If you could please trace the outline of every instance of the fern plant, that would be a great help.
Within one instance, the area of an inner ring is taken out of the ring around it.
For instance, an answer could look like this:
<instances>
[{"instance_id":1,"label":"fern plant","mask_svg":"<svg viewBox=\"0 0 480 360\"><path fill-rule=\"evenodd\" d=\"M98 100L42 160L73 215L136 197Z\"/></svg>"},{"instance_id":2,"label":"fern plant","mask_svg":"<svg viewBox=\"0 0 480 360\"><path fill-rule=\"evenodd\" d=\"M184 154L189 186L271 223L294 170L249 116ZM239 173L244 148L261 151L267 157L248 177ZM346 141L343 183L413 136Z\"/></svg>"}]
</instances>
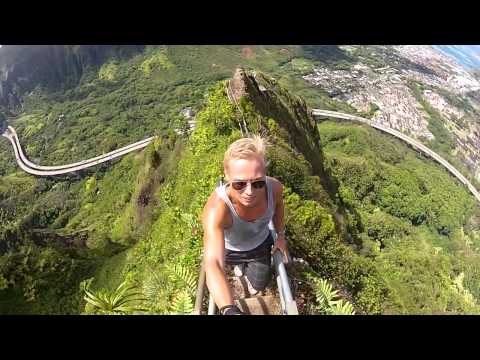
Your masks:
<instances>
[{"instance_id":1,"label":"fern plant","mask_svg":"<svg viewBox=\"0 0 480 360\"><path fill-rule=\"evenodd\" d=\"M185 289L178 292L174 297L171 303L171 314L178 315L183 315L192 314L194 306L193 304L192 297L188 290Z\"/></svg>"},{"instance_id":2,"label":"fern plant","mask_svg":"<svg viewBox=\"0 0 480 360\"><path fill-rule=\"evenodd\" d=\"M170 314L191 314L193 311L193 299L195 295L196 291L197 284L196 277L189 269L184 266L180 264L176 264L169 267L170 271L170 279L179 283L181 290L176 293L173 298L170 305L171 310Z\"/></svg>"},{"instance_id":3,"label":"fern plant","mask_svg":"<svg viewBox=\"0 0 480 360\"><path fill-rule=\"evenodd\" d=\"M191 270L184 266L180 264L176 264L169 267L170 272L171 276L171 280L176 281L183 288L193 297L196 292L197 282L196 277Z\"/></svg>"},{"instance_id":4,"label":"fern plant","mask_svg":"<svg viewBox=\"0 0 480 360\"><path fill-rule=\"evenodd\" d=\"M196 275L188 268L181 264L167 264L150 270L150 274L143 284L143 290L149 302L150 309L165 314L189 314L193 312L193 304L197 286Z\"/></svg>"},{"instance_id":5,"label":"fern plant","mask_svg":"<svg viewBox=\"0 0 480 360\"><path fill-rule=\"evenodd\" d=\"M156 271L151 271L148 278L145 281L143 285L144 294L146 295L149 300L153 302L158 300L162 293L169 289L169 281L165 276L159 275L162 274Z\"/></svg>"},{"instance_id":6,"label":"fern plant","mask_svg":"<svg viewBox=\"0 0 480 360\"><path fill-rule=\"evenodd\" d=\"M171 295L175 290L177 288L175 283L171 279L171 274L165 266L162 266L154 268L150 268L149 275L143 282L143 291L148 300L148 308L155 313L165 314L169 309L171 304L170 299Z\"/></svg>"},{"instance_id":7,"label":"fern plant","mask_svg":"<svg viewBox=\"0 0 480 360\"><path fill-rule=\"evenodd\" d=\"M331 308L330 313L332 315L355 315L355 312L353 308L352 304L344 300L340 300Z\"/></svg>"},{"instance_id":8,"label":"fern plant","mask_svg":"<svg viewBox=\"0 0 480 360\"><path fill-rule=\"evenodd\" d=\"M355 313L352 304L342 299L338 299L338 290L334 290L332 285L326 280L321 278L312 278L313 282L317 304L316 308L320 313L330 315L354 315Z\"/></svg>"},{"instance_id":9,"label":"fern plant","mask_svg":"<svg viewBox=\"0 0 480 360\"><path fill-rule=\"evenodd\" d=\"M139 301L145 300L140 292L135 292L136 286L128 286L126 281L122 282L113 292L102 290L95 292L90 289L91 280L83 283L84 299L86 301L97 309L106 314L124 314L131 313L135 311L146 311L146 309L140 308L134 304Z\"/></svg>"}]
</instances>

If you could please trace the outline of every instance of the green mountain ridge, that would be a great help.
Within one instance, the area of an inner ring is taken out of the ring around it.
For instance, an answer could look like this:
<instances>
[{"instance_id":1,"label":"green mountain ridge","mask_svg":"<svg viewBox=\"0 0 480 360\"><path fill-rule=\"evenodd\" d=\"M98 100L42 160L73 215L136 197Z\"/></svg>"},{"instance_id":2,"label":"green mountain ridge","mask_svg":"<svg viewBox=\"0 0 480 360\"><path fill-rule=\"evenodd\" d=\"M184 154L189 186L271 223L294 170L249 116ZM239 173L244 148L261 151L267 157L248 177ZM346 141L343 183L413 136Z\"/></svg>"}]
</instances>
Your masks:
<instances>
[{"instance_id":1,"label":"green mountain ridge","mask_svg":"<svg viewBox=\"0 0 480 360\"><path fill-rule=\"evenodd\" d=\"M144 47L135 45L131 46L81 45L42 45L16 46L7 45L0 47L0 105L12 110L20 108L24 96L39 86L51 90L64 90L77 84L88 67L98 67L111 57L126 58L142 51Z\"/></svg>"},{"instance_id":2,"label":"green mountain ridge","mask_svg":"<svg viewBox=\"0 0 480 360\"><path fill-rule=\"evenodd\" d=\"M288 239L293 256L307 261L293 264L290 269L302 313L316 313L313 277L329 279L354 306L357 313L375 314L382 313L479 313L480 288L476 279L480 269L480 216L477 205L466 189L444 170L398 141L364 126L327 120L317 125L309 111L310 106L354 112L347 106L298 80L303 68L316 61L332 62L346 60L335 47L263 46L241 47L150 46L132 58L109 60L83 73L80 83L65 91L41 91L24 99L24 112L8 119L25 142L27 155L43 164L68 163L156 134L159 138L142 152L130 154L113 164L66 179L33 178L17 170L8 142L0 141L0 313L100 313L83 300L82 285L88 280L93 291L113 290L124 281L137 286L145 298L141 305L151 314L173 313L177 298L192 299L175 269L179 267L196 276L201 259L202 235L199 214L222 172L223 153L231 142L241 137L238 121L245 121L250 132L266 134L270 141L268 173L284 182ZM235 73L231 82L246 89L238 107L229 101L225 84L239 64L246 68ZM179 135L172 130L186 128L186 120L178 113L188 105L195 110L196 126L191 135Z\"/></svg>"}]
</instances>

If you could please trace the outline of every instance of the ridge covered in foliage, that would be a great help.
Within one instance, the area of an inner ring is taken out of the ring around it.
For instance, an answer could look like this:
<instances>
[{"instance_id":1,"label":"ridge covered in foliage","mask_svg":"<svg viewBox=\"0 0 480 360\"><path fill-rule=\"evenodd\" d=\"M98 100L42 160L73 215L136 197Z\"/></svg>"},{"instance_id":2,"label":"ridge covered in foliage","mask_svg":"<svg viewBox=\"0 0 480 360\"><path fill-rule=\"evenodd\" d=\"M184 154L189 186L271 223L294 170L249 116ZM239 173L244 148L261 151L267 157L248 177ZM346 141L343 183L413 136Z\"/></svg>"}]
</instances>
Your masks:
<instances>
[{"instance_id":1,"label":"ridge covered in foliage","mask_svg":"<svg viewBox=\"0 0 480 360\"><path fill-rule=\"evenodd\" d=\"M268 151L268 174L281 180L285 186L287 236L293 257L305 260L291 267L297 295L303 299L302 313L318 313L318 285L325 279L332 283L340 296L353 304L356 313L477 313L480 289L475 279L480 272L478 207L468 192L445 171L398 141L364 126L328 121L316 124L307 105L348 111L349 106L331 101L298 82L287 80L321 55L307 48L301 57L296 47L254 47L257 57L246 54L249 66L260 65L278 80L257 71L242 70L233 77L243 83L246 94L233 104L226 93L227 81L240 58L236 47L214 48L215 68L199 60L207 49L183 47L153 47L131 61L110 61L93 74L86 74L80 86L49 97L34 94L25 101L26 112L12 121L22 139L27 139L27 155L43 164L65 163L75 160L75 154L94 155L100 145L103 152L154 133L158 139L141 152L130 154L107 167L62 179L36 179L17 171L8 147L1 143L0 214L0 313L105 313L83 299L87 287L93 298L108 299L122 286L139 289L143 295L135 307L144 313L163 314L189 312L201 257L203 231L199 215L223 171L223 154L229 144L242 136L238 123L245 121L250 132L266 135L272 145ZM171 128L186 129L186 121L177 114L185 106L195 107L196 127L188 136L176 134ZM205 72L193 79L187 75L194 63ZM226 54L229 62L216 61Z\"/></svg>"}]
</instances>

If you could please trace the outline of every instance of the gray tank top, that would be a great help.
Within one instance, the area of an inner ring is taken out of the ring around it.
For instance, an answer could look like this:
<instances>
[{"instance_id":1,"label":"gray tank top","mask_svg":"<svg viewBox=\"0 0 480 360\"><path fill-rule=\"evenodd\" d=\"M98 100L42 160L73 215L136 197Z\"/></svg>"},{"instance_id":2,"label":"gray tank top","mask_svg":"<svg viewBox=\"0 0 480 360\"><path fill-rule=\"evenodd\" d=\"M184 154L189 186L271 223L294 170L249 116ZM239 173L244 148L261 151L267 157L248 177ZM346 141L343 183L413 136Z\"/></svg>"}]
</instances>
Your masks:
<instances>
[{"instance_id":1,"label":"gray tank top","mask_svg":"<svg viewBox=\"0 0 480 360\"><path fill-rule=\"evenodd\" d=\"M266 212L259 218L253 221L245 221L239 217L235 209L226 192L226 184L220 185L216 188L216 192L220 198L224 201L229 208L232 218L232 225L229 229L224 229L225 247L226 249L234 251L248 251L254 249L266 240L273 225L271 221L274 213L274 205L271 179L266 176L267 198L268 203Z\"/></svg>"}]
</instances>

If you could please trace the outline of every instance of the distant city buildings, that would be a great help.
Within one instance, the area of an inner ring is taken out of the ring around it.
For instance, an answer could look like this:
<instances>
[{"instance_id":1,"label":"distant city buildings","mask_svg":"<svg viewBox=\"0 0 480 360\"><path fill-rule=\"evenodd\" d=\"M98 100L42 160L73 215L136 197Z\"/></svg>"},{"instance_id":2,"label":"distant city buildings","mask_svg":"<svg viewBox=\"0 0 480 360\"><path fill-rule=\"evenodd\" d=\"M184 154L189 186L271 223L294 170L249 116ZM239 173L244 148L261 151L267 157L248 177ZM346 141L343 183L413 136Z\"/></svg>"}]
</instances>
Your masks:
<instances>
[{"instance_id":1,"label":"distant city buildings","mask_svg":"<svg viewBox=\"0 0 480 360\"><path fill-rule=\"evenodd\" d=\"M440 88L459 98L469 92L480 90L480 82L452 60L429 46L389 46L389 51L396 51L398 55L404 57L411 66L400 65L394 60L391 65L373 68L359 61L348 70L336 70L326 67L315 67L312 73L304 76L305 80L323 89L332 97L346 102L360 112L369 112L374 104L378 109L371 117L372 122L398 130L408 135L423 141L433 140L434 136L429 129L429 116L415 97L408 85L408 80L414 80L431 88ZM472 113L471 109L477 109L478 105L473 105L469 111L457 107L436 91L423 89L422 98L443 117L445 126L454 136L456 156L463 161L475 177L480 181L480 116L479 112ZM342 47L350 53L354 52L355 46Z\"/></svg>"}]
</instances>

